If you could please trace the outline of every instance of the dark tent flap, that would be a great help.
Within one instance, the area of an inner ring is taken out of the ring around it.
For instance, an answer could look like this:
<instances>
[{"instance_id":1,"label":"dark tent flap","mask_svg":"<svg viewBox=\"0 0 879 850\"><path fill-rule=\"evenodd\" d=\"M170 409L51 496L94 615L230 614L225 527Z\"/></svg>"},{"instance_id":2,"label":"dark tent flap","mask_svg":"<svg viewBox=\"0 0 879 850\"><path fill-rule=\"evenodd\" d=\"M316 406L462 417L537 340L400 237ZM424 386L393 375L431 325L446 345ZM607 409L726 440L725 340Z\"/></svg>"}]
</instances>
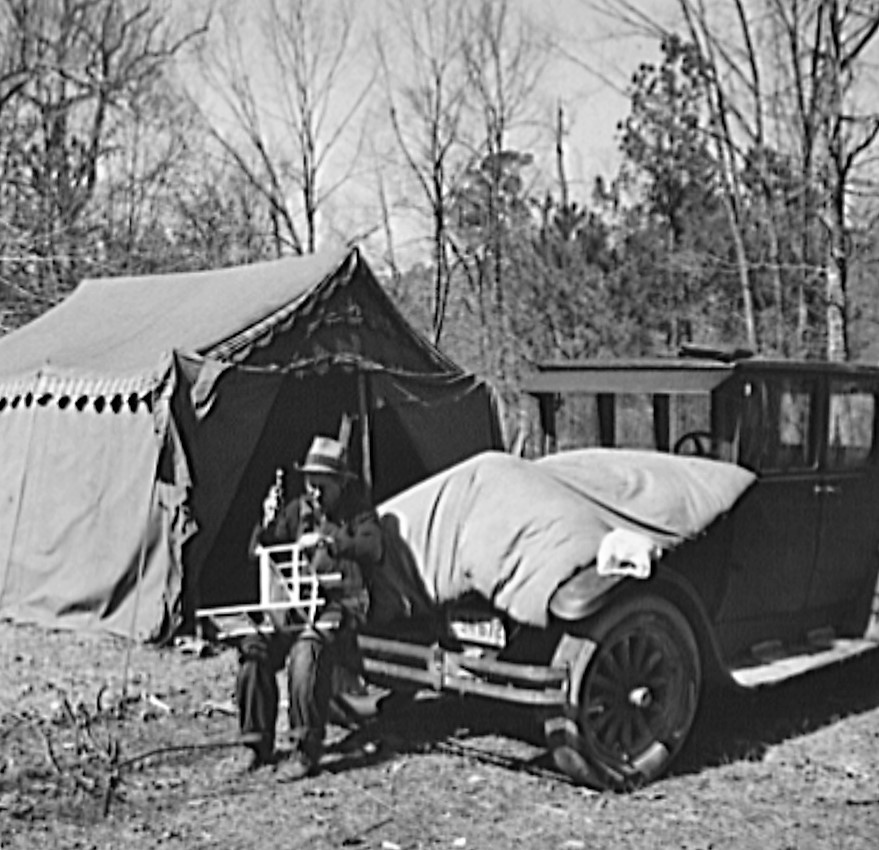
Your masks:
<instances>
[{"instance_id":1,"label":"dark tent flap","mask_svg":"<svg viewBox=\"0 0 879 850\"><path fill-rule=\"evenodd\" d=\"M184 445L193 486L187 506L198 530L189 542L184 557L188 588L198 589L205 563L227 517L245 472L253 462L257 446L284 380L284 373L267 370L247 370L177 353L178 387L174 403L174 417ZM230 602L248 600L249 582L236 569L208 569L207 582L224 585L222 591L214 590L214 598ZM245 567L245 551L230 561L241 569Z\"/></svg>"},{"instance_id":2,"label":"dark tent flap","mask_svg":"<svg viewBox=\"0 0 879 850\"><path fill-rule=\"evenodd\" d=\"M377 499L381 500L480 451L504 448L494 391L482 380L470 375L442 376L414 376L383 370L372 374L372 392L375 403L372 426L375 446L375 473L374 488Z\"/></svg>"},{"instance_id":3,"label":"dark tent flap","mask_svg":"<svg viewBox=\"0 0 879 850\"><path fill-rule=\"evenodd\" d=\"M200 532L188 544L184 559L194 607L255 602L257 582L247 559L247 543L266 491L278 466L289 474L288 486L293 493L301 482L295 470L315 433L337 433L343 414L353 417L352 462L357 470L366 461L376 499L397 491L475 453L502 445L493 394L484 381L462 374L427 375L404 372L347 356L295 363L275 369L214 363L207 359L178 355L180 375L175 413L190 462L194 485L191 507ZM365 458L359 441L367 436L371 447Z\"/></svg>"}]
</instances>

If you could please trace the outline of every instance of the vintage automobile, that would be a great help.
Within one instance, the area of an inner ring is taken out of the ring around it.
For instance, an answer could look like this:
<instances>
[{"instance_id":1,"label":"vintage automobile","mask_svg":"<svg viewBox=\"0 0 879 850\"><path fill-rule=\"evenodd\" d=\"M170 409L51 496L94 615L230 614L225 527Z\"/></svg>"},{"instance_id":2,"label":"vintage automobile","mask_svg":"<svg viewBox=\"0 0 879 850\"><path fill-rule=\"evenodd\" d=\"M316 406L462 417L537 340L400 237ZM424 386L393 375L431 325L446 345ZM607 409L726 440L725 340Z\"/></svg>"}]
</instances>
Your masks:
<instances>
[{"instance_id":1,"label":"vintage automobile","mask_svg":"<svg viewBox=\"0 0 879 850\"><path fill-rule=\"evenodd\" d=\"M626 789L651 781L667 770L687 739L706 687L755 688L873 649L879 642L877 586L879 571L879 368L864 365L768 360L738 352L689 351L675 359L544 364L525 384L540 413L538 457L528 459L495 453L475 457L394 497L380 507L391 550L382 571L375 622L360 639L368 678L383 685L476 694L531 706L540 713L556 765L576 781L600 789Z\"/></svg>"}]
</instances>

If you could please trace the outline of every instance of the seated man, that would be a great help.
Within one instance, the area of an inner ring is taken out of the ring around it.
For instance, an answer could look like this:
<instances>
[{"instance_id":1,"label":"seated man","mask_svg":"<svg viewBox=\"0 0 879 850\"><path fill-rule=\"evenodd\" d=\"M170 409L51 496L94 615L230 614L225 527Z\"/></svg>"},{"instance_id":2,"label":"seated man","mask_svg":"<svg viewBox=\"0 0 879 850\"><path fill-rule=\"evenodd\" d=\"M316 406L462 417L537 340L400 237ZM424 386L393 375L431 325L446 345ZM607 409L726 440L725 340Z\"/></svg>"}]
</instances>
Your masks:
<instances>
[{"instance_id":1,"label":"seated man","mask_svg":"<svg viewBox=\"0 0 879 850\"><path fill-rule=\"evenodd\" d=\"M356 629L364 621L368 602L361 568L371 569L382 558L382 534L375 511L365 496L356 476L348 470L345 447L337 440L316 436L300 470L305 477L305 494L285 504L278 486L273 487L263 505L263 519L253 531L250 548L253 555L257 546L299 541L314 547L310 566L317 572L341 572L341 585L327 593L326 605L321 608L316 626L339 623L338 628L279 629L268 634L256 633L242 642L236 692L242 741L253 750L249 769L276 762L275 733L279 698L276 674L287 663L289 694L289 723L292 754L283 771L292 779L315 774L319 768L332 685L333 665L351 661L356 651Z\"/></svg>"}]
</instances>

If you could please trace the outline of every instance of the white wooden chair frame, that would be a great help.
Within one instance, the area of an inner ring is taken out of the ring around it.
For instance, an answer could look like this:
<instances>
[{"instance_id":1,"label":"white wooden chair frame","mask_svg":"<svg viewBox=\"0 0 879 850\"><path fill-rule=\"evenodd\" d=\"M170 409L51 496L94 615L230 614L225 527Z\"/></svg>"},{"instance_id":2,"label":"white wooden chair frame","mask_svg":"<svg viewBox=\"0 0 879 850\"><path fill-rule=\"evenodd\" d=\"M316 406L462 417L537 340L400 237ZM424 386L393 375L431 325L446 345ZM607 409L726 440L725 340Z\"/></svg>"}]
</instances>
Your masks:
<instances>
[{"instance_id":1,"label":"white wooden chair frame","mask_svg":"<svg viewBox=\"0 0 879 850\"><path fill-rule=\"evenodd\" d=\"M256 547L259 575L259 601L255 603L198 609L195 616L220 621L259 613L268 615L268 622L255 622L251 619L245 627L219 628L220 638L230 638L255 631L300 630L307 627L318 628L334 628L317 621L319 610L324 604L320 588L337 586L342 579L342 573L314 573L310 567L309 551L295 542ZM294 622L284 615L292 610L298 615Z\"/></svg>"}]
</instances>

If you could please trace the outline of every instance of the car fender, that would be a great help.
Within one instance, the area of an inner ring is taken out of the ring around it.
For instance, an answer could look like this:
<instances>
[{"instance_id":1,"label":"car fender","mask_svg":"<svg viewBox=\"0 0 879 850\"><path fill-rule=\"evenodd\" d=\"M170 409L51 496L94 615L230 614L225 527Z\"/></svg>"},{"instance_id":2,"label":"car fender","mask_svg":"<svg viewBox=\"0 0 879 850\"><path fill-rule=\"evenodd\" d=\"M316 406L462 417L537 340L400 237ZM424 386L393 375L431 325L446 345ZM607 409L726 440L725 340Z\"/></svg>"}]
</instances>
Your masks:
<instances>
[{"instance_id":1,"label":"car fender","mask_svg":"<svg viewBox=\"0 0 879 850\"><path fill-rule=\"evenodd\" d=\"M661 596L676 606L687 619L695 632L703 658L703 666L707 680L715 684L735 685L727 666L723 660L716 634L705 606L689 581L678 573L659 564L649 579L638 579L620 575L601 576L593 567L580 571L557 588L549 603L550 611L573 635L578 631L575 624L588 619L609 606L647 591Z\"/></svg>"},{"instance_id":2,"label":"car fender","mask_svg":"<svg viewBox=\"0 0 879 850\"><path fill-rule=\"evenodd\" d=\"M559 620L570 622L583 620L602 608L609 593L628 579L622 575L600 575L594 565L587 568L579 570L557 587L550 598L548 607L551 614Z\"/></svg>"}]
</instances>

